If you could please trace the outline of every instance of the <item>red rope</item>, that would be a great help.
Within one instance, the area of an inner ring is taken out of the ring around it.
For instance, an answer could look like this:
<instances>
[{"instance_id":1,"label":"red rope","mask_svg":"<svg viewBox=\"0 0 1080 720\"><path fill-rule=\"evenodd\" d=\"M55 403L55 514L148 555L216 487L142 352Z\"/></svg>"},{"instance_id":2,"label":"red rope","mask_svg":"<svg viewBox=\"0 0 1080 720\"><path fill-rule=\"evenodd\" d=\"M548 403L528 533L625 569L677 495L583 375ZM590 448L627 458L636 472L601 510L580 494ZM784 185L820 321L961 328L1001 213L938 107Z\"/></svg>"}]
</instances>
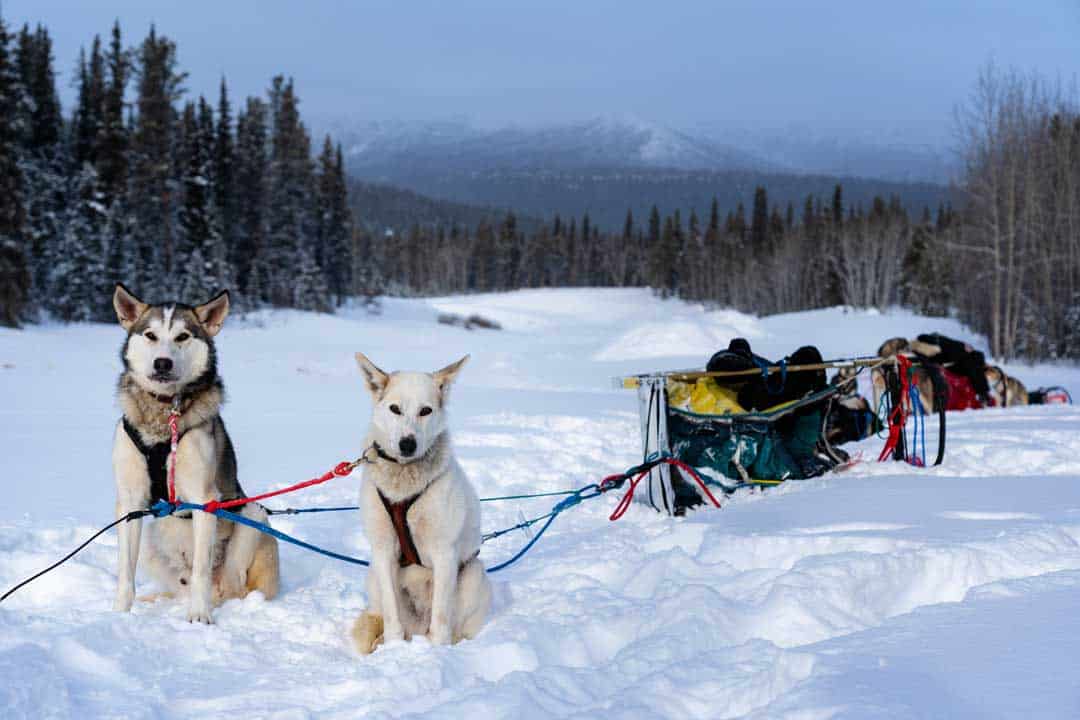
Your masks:
<instances>
[{"instance_id":1,"label":"red rope","mask_svg":"<svg viewBox=\"0 0 1080 720\"><path fill-rule=\"evenodd\" d=\"M612 522L620 519L627 511L633 498L636 487L641 480L650 473L651 469L641 472L631 480L627 491L621 499L609 518ZM715 507L720 508L720 503L711 492L699 474L691 467L677 458L662 458L660 462L675 466L687 473L696 481L702 491ZM620 480L627 476L614 475L604 479L601 483L601 487L610 480Z\"/></svg>"},{"instance_id":2,"label":"red rope","mask_svg":"<svg viewBox=\"0 0 1080 720\"><path fill-rule=\"evenodd\" d=\"M168 418L168 426L171 434L168 474L168 492L170 504L176 505L175 473L178 442L178 425L179 413L178 409L174 404L174 408Z\"/></svg>"},{"instance_id":3,"label":"red rope","mask_svg":"<svg viewBox=\"0 0 1080 720\"><path fill-rule=\"evenodd\" d=\"M225 501L211 501L205 504L205 511L211 513L218 509L227 509L262 500L326 482L336 477L344 477L349 475L355 467L355 463L341 462L331 470L318 477L277 490L250 497L236 499Z\"/></svg>"},{"instance_id":4,"label":"red rope","mask_svg":"<svg viewBox=\"0 0 1080 720\"><path fill-rule=\"evenodd\" d=\"M885 461L893 452L899 442L902 431L906 424L906 414L904 408L904 403L907 397L909 382L910 360L902 355L896 355L897 369L900 386L900 400L888 415L889 433L886 442L879 456L879 462Z\"/></svg>"}]
</instances>

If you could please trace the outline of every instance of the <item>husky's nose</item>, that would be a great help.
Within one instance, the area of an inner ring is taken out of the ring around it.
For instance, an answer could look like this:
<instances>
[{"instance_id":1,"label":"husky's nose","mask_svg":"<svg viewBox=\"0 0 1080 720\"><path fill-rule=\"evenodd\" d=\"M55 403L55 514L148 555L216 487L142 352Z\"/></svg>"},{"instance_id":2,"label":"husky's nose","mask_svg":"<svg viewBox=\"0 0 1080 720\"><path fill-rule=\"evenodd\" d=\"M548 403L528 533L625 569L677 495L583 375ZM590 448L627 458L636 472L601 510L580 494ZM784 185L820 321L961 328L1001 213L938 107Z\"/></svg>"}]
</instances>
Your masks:
<instances>
[{"instance_id":1,"label":"husky's nose","mask_svg":"<svg viewBox=\"0 0 1080 720\"><path fill-rule=\"evenodd\" d=\"M399 449L402 455L407 457L413 455L417 448L417 443L414 436L405 436L399 442Z\"/></svg>"},{"instance_id":2,"label":"husky's nose","mask_svg":"<svg viewBox=\"0 0 1080 720\"><path fill-rule=\"evenodd\" d=\"M163 357L159 358L156 358L153 363L154 370L159 373L166 373L172 370L173 366L173 361L168 358Z\"/></svg>"}]
</instances>

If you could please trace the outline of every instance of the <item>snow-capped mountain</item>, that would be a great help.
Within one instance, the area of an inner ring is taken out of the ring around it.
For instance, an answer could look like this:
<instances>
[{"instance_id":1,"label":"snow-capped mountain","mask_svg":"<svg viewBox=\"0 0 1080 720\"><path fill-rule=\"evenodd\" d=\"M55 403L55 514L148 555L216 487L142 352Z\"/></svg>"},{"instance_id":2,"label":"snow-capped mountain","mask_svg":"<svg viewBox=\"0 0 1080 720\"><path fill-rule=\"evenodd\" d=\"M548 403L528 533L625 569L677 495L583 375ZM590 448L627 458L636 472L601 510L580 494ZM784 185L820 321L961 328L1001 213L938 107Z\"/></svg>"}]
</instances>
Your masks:
<instances>
[{"instance_id":1,"label":"snow-capped mountain","mask_svg":"<svg viewBox=\"0 0 1080 720\"><path fill-rule=\"evenodd\" d=\"M795 129L776 138L761 132L735 133L704 125L688 131L626 116L608 116L570 124L487 128L462 118L425 122L375 122L337 121L324 126L343 142L348 170L356 180L399 187L440 200L475 206L509 208L538 218L587 214L601 227L621 227L628 210L636 217L645 218L654 204L667 213L677 208L705 213L715 199L723 213L751 203L756 186L765 186L772 204L802 203L808 195L830 197L836 184L841 182L848 202L869 204L875 196L897 195L914 212L949 200L946 188L932 182L945 180L945 175L929 155L905 151L898 141L882 149L860 139L829 144L828 137Z\"/></svg>"},{"instance_id":2,"label":"snow-capped mountain","mask_svg":"<svg viewBox=\"0 0 1080 720\"><path fill-rule=\"evenodd\" d=\"M913 139L912 135L899 130L882 131L850 130L824 130L796 125L777 129L733 130L703 124L691 131L700 136L741 148L769 163L803 173L880 179L903 182L920 182L947 183L955 178L958 164L955 154L940 142Z\"/></svg>"},{"instance_id":3,"label":"snow-capped mountain","mask_svg":"<svg viewBox=\"0 0 1080 720\"><path fill-rule=\"evenodd\" d=\"M381 122L358 127L340 127L337 131L344 140L349 167L362 174L389 168L429 168L433 170L563 170L585 168L668 168L690 170L775 170L780 168L738 148L640 119L623 117L602 117L583 122L539 127L513 126L485 130L461 119L426 123Z\"/></svg>"}]
</instances>

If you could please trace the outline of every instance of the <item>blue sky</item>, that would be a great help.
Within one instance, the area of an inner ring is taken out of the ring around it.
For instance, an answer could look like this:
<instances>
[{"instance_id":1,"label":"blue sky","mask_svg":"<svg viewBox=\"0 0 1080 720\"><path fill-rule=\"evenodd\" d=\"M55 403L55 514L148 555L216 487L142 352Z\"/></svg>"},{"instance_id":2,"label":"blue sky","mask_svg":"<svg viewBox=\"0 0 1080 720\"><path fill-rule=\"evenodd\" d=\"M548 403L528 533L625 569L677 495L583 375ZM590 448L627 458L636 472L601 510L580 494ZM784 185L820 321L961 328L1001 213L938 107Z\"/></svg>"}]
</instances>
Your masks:
<instances>
[{"instance_id":1,"label":"blue sky","mask_svg":"<svg viewBox=\"0 0 1080 720\"><path fill-rule=\"evenodd\" d=\"M238 95L262 92L275 72L295 76L305 113L315 118L423 119L469 116L482 125L557 123L601 115L630 115L678 127L780 128L795 125L822 131L896 132L915 140L947 139L953 105L965 98L980 66L990 59L1068 80L1080 71L1080 0L852 2L848 0L726 2L705 0L634 2L607 0L456 0L452 2L368 2L216 0L161 2L157 0L6 0L1 7L9 24L43 21L52 32L66 97L79 47L120 19L127 41L136 42L155 21L160 31L176 39L192 92L213 94L222 73Z\"/></svg>"}]
</instances>

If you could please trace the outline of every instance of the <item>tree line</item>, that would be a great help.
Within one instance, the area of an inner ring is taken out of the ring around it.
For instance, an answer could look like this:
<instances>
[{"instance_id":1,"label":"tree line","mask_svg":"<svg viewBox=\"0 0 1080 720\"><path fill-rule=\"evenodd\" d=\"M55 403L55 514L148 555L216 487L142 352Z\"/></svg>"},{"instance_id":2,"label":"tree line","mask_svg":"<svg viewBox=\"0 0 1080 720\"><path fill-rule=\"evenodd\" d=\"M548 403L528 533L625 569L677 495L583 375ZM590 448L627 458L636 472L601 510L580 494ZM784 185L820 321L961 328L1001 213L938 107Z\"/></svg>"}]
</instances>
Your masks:
<instances>
[{"instance_id":1,"label":"tree line","mask_svg":"<svg viewBox=\"0 0 1080 720\"><path fill-rule=\"evenodd\" d=\"M61 320L109 320L112 284L122 281L143 297L199 302L220 288L231 288L240 307L278 306L327 311L353 292L351 258L352 226L341 148L326 138L317 157L313 157L310 135L299 114L299 100L291 79L275 76L265 97L248 97L235 115L224 77L214 105L204 97L185 99L186 74L180 70L176 43L152 28L138 45L126 47L117 22L106 45L96 36L77 64L75 106L65 117L57 93L51 39L46 28L25 26L14 34L0 21L0 322L12 326L45 310Z\"/></svg>"},{"instance_id":2,"label":"tree line","mask_svg":"<svg viewBox=\"0 0 1080 720\"><path fill-rule=\"evenodd\" d=\"M57 95L50 36L43 26L11 34L0 19L0 323L14 326L44 310L63 320L109 320L111 285L121 281L151 299L201 300L221 287L233 288L240 307L276 306L328 311L349 296L430 295L563 286L649 286L660 294L765 314L841 305L882 309L901 304L930 315L955 315L988 337L995 358L1080 358L1080 110L1075 97L1037 77L987 67L959 116L964 164L957 209L946 203L911 215L897 195L851 203L837 184L828 198L809 194L801 203L770 203L767 187L757 187L750 207L724 208L715 197L705 213L662 212L656 204L642 219L627 211L620 230L603 228L590 217L521 218L513 212L478 211L467 223L430 219L446 214L462 217L462 208L429 201L413 221L390 229L364 217L386 204L400 221L419 200L376 188L350 198L362 222L354 222L341 148L327 137L315 158L292 81L275 76L265 97L248 97L235 116L224 79L215 105L201 97L187 101L175 43L152 29L139 45L126 47L116 24L106 48L97 36L78 62L76 105L65 118Z\"/></svg>"},{"instance_id":3,"label":"tree line","mask_svg":"<svg viewBox=\"0 0 1080 720\"><path fill-rule=\"evenodd\" d=\"M408 295L499 291L525 287L604 286L649 286L663 296L673 296L767 314L839 305L875 307L918 301L923 310L945 312L949 306L948 288L925 281L934 273L936 260L925 246L929 236L938 237L957 217L947 203L912 220L898 197L875 198L869 208L845 204L842 185L837 184L830 199L808 196L797 212L792 204L771 207L766 187L757 187L749 213L742 204L724 214L716 199L703 219L695 212L662 214L655 205L641 223L628 210L621 231L605 231L585 216L534 223L536 229L523 233L513 212L493 221L483 220L473 228L457 224L415 224L403 232L358 232L355 254L361 265L379 270L373 284L380 292Z\"/></svg>"}]
</instances>

